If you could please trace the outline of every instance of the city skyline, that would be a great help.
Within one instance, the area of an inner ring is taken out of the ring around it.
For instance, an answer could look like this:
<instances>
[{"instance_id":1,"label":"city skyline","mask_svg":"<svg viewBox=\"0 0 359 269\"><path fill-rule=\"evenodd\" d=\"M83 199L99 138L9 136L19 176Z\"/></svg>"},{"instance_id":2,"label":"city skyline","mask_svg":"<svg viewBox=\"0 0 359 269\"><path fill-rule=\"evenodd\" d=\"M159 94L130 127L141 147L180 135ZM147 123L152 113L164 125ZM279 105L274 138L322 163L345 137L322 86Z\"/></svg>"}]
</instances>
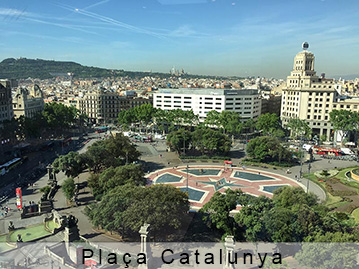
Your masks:
<instances>
[{"instance_id":1,"label":"city skyline","mask_svg":"<svg viewBox=\"0 0 359 269\"><path fill-rule=\"evenodd\" d=\"M261 76L281 78L288 76L292 66L293 56L300 51L302 42L307 41L310 45L309 50L316 54L315 70L319 73L326 73L328 77L352 75L358 74L356 61L359 57L358 42L359 38L355 14L359 9L359 5L354 1L347 1L345 6L335 0L302 1L299 6L287 1L253 1L246 3L234 0L229 1L211 0L191 0L125 1L103 0L101 1L77 1L75 5L71 1L53 2L41 1L33 2L29 5L19 1L5 2L0 9L0 23L3 28L3 38L0 44L0 59L24 57L78 62L84 65L133 71L141 71L168 72L174 66L193 74L236 76Z\"/></svg>"}]
</instances>

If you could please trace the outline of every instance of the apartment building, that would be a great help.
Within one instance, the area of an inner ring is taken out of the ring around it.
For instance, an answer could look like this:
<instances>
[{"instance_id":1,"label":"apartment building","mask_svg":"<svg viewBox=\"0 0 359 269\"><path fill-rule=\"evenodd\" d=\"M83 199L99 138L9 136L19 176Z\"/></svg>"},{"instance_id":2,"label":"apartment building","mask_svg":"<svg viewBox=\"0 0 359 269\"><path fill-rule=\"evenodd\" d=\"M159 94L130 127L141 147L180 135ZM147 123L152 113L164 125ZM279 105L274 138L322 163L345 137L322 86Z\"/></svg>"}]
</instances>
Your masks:
<instances>
[{"instance_id":1,"label":"apartment building","mask_svg":"<svg viewBox=\"0 0 359 269\"><path fill-rule=\"evenodd\" d=\"M21 116L24 116L30 118L34 116L35 114L44 110L44 100L43 93L39 86L35 84L29 91L27 88L18 88L13 99L13 110L15 118L17 118Z\"/></svg>"},{"instance_id":2,"label":"apartment building","mask_svg":"<svg viewBox=\"0 0 359 269\"><path fill-rule=\"evenodd\" d=\"M115 124L117 121L118 115L121 110L126 110L131 108L137 106L147 103L152 103L152 99L138 98L132 97L120 96L117 92L100 87L94 91L86 93L83 97L78 99L78 107L81 112L82 113L86 114L91 122L99 124Z\"/></svg>"},{"instance_id":3,"label":"apartment building","mask_svg":"<svg viewBox=\"0 0 359 269\"><path fill-rule=\"evenodd\" d=\"M317 76L314 67L314 62L315 58L313 53L309 52L306 47L303 47L303 51L299 52L294 59L293 69L291 73L287 78L286 86L282 91L281 116L283 125L286 125L291 118L298 118L302 120L306 120L312 129L314 135L326 135L327 139L331 139L334 135L333 128L330 122L330 118L329 113L334 109L340 110L341 109L354 111L358 111L359 99L352 99L342 100L335 86L336 82L332 79L326 79L323 74L321 77Z\"/></svg>"},{"instance_id":4,"label":"apartment building","mask_svg":"<svg viewBox=\"0 0 359 269\"><path fill-rule=\"evenodd\" d=\"M247 119L251 118L256 119L261 113L261 100L257 90L242 90L220 89L197 89L184 88L180 89L162 89L158 92L153 94L153 107L165 110L179 109L186 110L193 110L194 114L198 115L200 121L204 121L208 112L214 110L221 112L226 110L229 111L234 111L240 114L242 118Z\"/></svg>"},{"instance_id":5,"label":"apartment building","mask_svg":"<svg viewBox=\"0 0 359 269\"><path fill-rule=\"evenodd\" d=\"M13 116L12 101L11 88L11 84L9 80L0 80L0 123L5 120L10 120Z\"/></svg>"}]
</instances>

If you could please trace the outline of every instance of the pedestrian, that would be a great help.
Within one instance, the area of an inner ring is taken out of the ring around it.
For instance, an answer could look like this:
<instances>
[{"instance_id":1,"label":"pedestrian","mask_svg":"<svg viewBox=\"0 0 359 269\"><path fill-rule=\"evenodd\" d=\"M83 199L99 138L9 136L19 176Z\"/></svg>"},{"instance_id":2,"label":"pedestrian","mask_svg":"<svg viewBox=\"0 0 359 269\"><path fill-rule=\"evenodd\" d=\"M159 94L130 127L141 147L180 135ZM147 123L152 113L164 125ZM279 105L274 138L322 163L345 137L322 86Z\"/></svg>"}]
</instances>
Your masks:
<instances>
[{"instance_id":1,"label":"pedestrian","mask_svg":"<svg viewBox=\"0 0 359 269\"><path fill-rule=\"evenodd\" d=\"M295 175L295 180L298 181L298 177L299 176Z\"/></svg>"}]
</instances>

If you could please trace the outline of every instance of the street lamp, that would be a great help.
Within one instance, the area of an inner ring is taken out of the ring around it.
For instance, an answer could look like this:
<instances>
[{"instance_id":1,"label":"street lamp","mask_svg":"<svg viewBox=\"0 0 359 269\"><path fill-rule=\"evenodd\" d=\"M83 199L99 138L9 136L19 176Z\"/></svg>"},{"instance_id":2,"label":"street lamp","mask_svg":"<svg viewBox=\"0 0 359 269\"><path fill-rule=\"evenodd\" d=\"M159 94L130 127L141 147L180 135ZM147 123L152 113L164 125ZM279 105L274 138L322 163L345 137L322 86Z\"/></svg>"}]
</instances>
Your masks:
<instances>
[{"instance_id":1,"label":"street lamp","mask_svg":"<svg viewBox=\"0 0 359 269\"><path fill-rule=\"evenodd\" d=\"M309 193L309 181L310 175L311 163L309 163L308 166L308 172L307 187L307 193Z\"/></svg>"},{"instance_id":2,"label":"street lamp","mask_svg":"<svg viewBox=\"0 0 359 269\"><path fill-rule=\"evenodd\" d=\"M300 156L300 176L298 177L302 178L302 174L303 162L303 134L301 131L301 136L299 144Z\"/></svg>"},{"instance_id":3,"label":"street lamp","mask_svg":"<svg viewBox=\"0 0 359 269\"><path fill-rule=\"evenodd\" d=\"M189 165L187 164L186 168L187 172L187 176L186 189L188 195L189 197L188 183L188 173Z\"/></svg>"}]
</instances>

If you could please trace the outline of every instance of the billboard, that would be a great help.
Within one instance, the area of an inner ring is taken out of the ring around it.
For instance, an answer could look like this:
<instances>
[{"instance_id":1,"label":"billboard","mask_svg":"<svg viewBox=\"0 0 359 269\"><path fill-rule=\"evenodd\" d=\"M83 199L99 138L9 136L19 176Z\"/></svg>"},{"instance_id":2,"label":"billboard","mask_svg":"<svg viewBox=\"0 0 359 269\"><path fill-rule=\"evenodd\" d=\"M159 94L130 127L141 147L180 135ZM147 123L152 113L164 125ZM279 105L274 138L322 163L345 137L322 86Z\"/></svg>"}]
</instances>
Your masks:
<instances>
[{"instance_id":1,"label":"billboard","mask_svg":"<svg viewBox=\"0 0 359 269\"><path fill-rule=\"evenodd\" d=\"M18 209L22 209L22 195L21 188L16 188L16 204Z\"/></svg>"}]
</instances>

